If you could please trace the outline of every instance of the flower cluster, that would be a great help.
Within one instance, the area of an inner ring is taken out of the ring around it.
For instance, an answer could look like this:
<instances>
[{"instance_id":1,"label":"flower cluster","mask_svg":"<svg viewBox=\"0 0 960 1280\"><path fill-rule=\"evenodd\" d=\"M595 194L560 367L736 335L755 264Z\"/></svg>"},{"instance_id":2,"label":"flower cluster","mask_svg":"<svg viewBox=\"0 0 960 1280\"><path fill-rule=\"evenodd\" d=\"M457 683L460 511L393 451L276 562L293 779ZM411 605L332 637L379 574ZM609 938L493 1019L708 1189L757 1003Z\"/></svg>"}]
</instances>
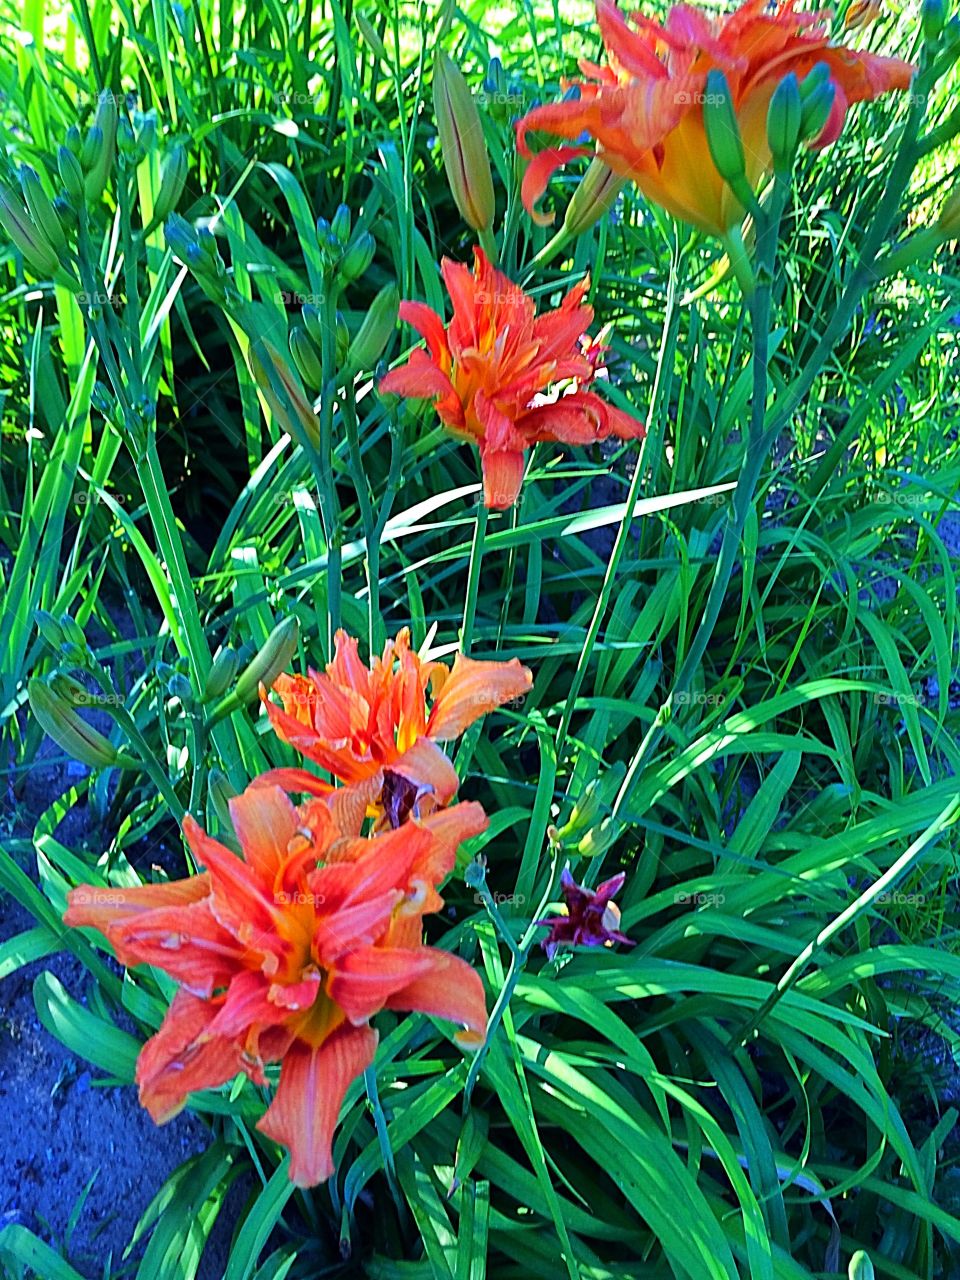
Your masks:
<instances>
[{"instance_id":1,"label":"flower cluster","mask_svg":"<svg viewBox=\"0 0 960 1280\"><path fill-rule=\"evenodd\" d=\"M357 641L339 632L335 657L322 674L282 675L275 681L283 709L263 697L278 734L345 785L336 788L303 769L273 771L258 778L228 806L241 857L210 836L188 815L183 835L203 872L182 880L127 889L81 885L70 893L66 924L100 930L125 965L152 964L181 983L159 1031L144 1045L136 1068L141 1101L158 1123L182 1109L191 1092L224 1084L240 1073L264 1086L269 1064L281 1063L277 1094L257 1127L290 1151L290 1177L300 1185L314 1185L332 1173L332 1135L347 1088L373 1061L378 1037L370 1021L380 1010L418 1011L459 1024L458 1042L469 1049L482 1042L487 1020L481 979L465 961L423 943L423 918L444 905L437 889L453 869L457 847L488 826L478 803L452 803L460 781L437 741L452 739L485 713L528 692L533 678L518 662L480 662L458 655L451 668L419 658L404 630L367 669L359 660ZM286 791L309 795L298 808Z\"/></svg>"}]
</instances>

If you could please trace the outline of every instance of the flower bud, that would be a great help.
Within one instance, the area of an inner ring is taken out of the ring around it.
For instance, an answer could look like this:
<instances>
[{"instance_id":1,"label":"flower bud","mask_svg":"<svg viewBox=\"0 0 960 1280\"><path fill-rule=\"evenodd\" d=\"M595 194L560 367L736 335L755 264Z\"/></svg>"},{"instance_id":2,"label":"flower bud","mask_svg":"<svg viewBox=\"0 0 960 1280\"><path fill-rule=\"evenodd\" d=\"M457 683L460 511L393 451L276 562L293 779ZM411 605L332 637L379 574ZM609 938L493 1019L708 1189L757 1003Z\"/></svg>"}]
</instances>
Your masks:
<instances>
[{"instance_id":1,"label":"flower bud","mask_svg":"<svg viewBox=\"0 0 960 1280\"><path fill-rule=\"evenodd\" d=\"M706 81L706 99L703 109L703 119L709 150L716 169L722 179L729 184L742 180L745 175L745 158L741 136L726 76L721 70L713 69L708 73Z\"/></svg>"},{"instance_id":2,"label":"flower bud","mask_svg":"<svg viewBox=\"0 0 960 1280\"><path fill-rule=\"evenodd\" d=\"M106 89L100 95L93 125L88 133L81 159L86 174L85 193L89 198L98 198L105 189L115 156L118 115L115 95Z\"/></svg>"},{"instance_id":3,"label":"flower bud","mask_svg":"<svg viewBox=\"0 0 960 1280\"><path fill-rule=\"evenodd\" d=\"M315 390L319 389L323 382L323 370L319 353L313 341L303 328L295 326L291 329L289 341L290 351L297 369L307 386Z\"/></svg>"},{"instance_id":4,"label":"flower bud","mask_svg":"<svg viewBox=\"0 0 960 1280\"><path fill-rule=\"evenodd\" d=\"M384 353L396 330L398 320L399 294L395 283L386 286L377 294L349 348L346 360L347 376L351 377L358 371L372 368Z\"/></svg>"},{"instance_id":5,"label":"flower bud","mask_svg":"<svg viewBox=\"0 0 960 1280\"><path fill-rule=\"evenodd\" d=\"M214 659L204 684L203 693L203 700L207 701L224 695L233 683L239 664L239 656L235 650L227 646L220 650Z\"/></svg>"},{"instance_id":6,"label":"flower bud","mask_svg":"<svg viewBox=\"0 0 960 1280\"><path fill-rule=\"evenodd\" d=\"M72 202L79 208L84 199L84 179L83 170L77 156L66 146L60 146L57 153L58 171L66 193Z\"/></svg>"},{"instance_id":7,"label":"flower bud","mask_svg":"<svg viewBox=\"0 0 960 1280\"><path fill-rule=\"evenodd\" d=\"M801 121L801 137L805 139L816 139L824 128L830 115L836 92L834 84L829 81L818 86L803 102Z\"/></svg>"},{"instance_id":8,"label":"flower bud","mask_svg":"<svg viewBox=\"0 0 960 1280\"><path fill-rule=\"evenodd\" d=\"M337 310L335 319L336 331L336 346L335 350L337 363L341 366L345 362L350 343L350 334L345 318L340 310Z\"/></svg>"},{"instance_id":9,"label":"flower bud","mask_svg":"<svg viewBox=\"0 0 960 1280\"><path fill-rule=\"evenodd\" d=\"M153 223L163 222L175 208L184 190L188 168L186 149L178 144L165 155L161 163L159 188L153 212Z\"/></svg>"},{"instance_id":10,"label":"flower bud","mask_svg":"<svg viewBox=\"0 0 960 1280\"><path fill-rule=\"evenodd\" d=\"M381 61L389 64L391 59L379 35L368 19L361 14L354 12L354 20L363 37L366 44L370 46Z\"/></svg>"},{"instance_id":11,"label":"flower bud","mask_svg":"<svg viewBox=\"0 0 960 1280\"><path fill-rule=\"evenodd\" d=\"M61 649L65 643L65 636L63 630L55 617L47 611L42 609L36 609L35 616L39 632L45 641L52 649L57 650Z\"/></svg>"},{"instance_id":12,"label":"flower bud","mask_svg":"<svg viewBox=\"0 0 960 1280\"><path fill-rule=\"evenodd\" d=\"M443 161L451 191L461 215L474 230L483 231L491 227L495 211L495 204L490 163L480 118L474 99L462 74L445 52L439 51L435 58L433 89L434 104Z\"/></svg>"},{"instance_id":13,"label":"flower bud","mask_svg":"<svg viewBox=\"0 0 960 1280\"><path fill-rule=\"evenodd\" d=\"M56 694L45 682L33 677L28 683L28 695L31 711L43 730L71 757L94 768L106 768L116 766L128 766L136 763L116 750L107 738L82 719L69 703Z\"/></svg>"},{"instance_id":14,"label":"flower bud","mask_svg":"<svg viewBox=\"0 0 960 1280\"><path fill-rule=\"evenodd\" d=\"M58 256L49 242L31 218L25 206L8 188L0 186L0 226L21 253L34 274L41 277L53 275L59 266Z\"/></svg>"},{"instance_id":15,"label":"flower bud","mask_svg":"<svg viewBox=\"0 0 960 1280\"><path fill-rule=\"evenodd\" d=\"M781 172L790 170L799 141L803 106L797 74L791 72L779 82L770 101L767 119L767 136L775 170Z\"/></svg>"},{"instance_id":16,"label":"flower bud","mask_svg":"<svg viewBox=\"0 0 960 1280\"><path fill-rule=\"evenodd\" d=\"M301 308L301 314L306 332L318 348L322 348L322 322L320 310L314 303L304 303Z\"/></svg>"},{"instance_id":17,"label":"flower bud","mask_svg":"<svg viewBox=\"0 0 960 1280\"><path fill-rule=\"evenodd\" d=\"M349 243L351 228L351 212L347 204L341 203L337 208L330 225L334 234L341 245L345 246Z\"/></svg>"},{"instance_id":18,"label":"flower bud","mask_svg":"<svg viewBox=\"0 0 960 1280\"><path fill-rule=\"evenodd\" d=\"M251 342L247 357L252 375L262 396L285 431L304 448L317 449L320 443L319 425L311 404L305 395L298 376L274 347L264 339L258 338Z\"/></svg>"},{"instance_id":19,"label":"flower bud","mask_svg":"<svg viewBox=\"0 0 960 1280\"><path fill-rule=\"evenodd\" d=\"M68 129L65 136L65 144L67 148L78 160L82 150L83 142L82 136L78 125L71 125Z\"/></svg>"},{"instance_id":20,"label":"flower bud","mask_svg":"<svg viewBox=\"0 0 960 1280\"><path fill-rule=\"evenodd\" d=\"M623 831L623 824L617 820L608 817L598 825L591 828L578 843L577 850L581 856L590 857L598 856L606 852L612 845Z\"/></svg>"},{"instance_id":21,"label":"flower bud","mask_svg":"<svg viewBox=\"0 0 960 1280\"><path fill-rule=\"evenodd\" d=\"M269 690L277 678L289 665L297 650L299 635L299 623L296 616L290 616L276 625L261 648L241 674L235 685L235 694L240 704L245 705L257 697L261 685Z\"/></svg>"},{"instance_id":22,"label":"flower bud","mask_svg":"<svg viewBox=\"0 0 960 1280\"><path fill-rule=\"evenodd\" d=\"M58 253L66 247L66 238L61 224L50 198L45 191L36 170L28 165L22 165L20 172L21 188L27 209L34 223L46 238L54 251Z\"/></svg>"},{"instance_id":23,"label":"flower bud","mask_svg":"<svg viewBox=\"0 0 960 1280\"><path fill-rule=\"evenodd\" d=\"M822 87L831 81L831 72L828 64L823 61L816 63L800 84L801 97L805 104L809 97Z\"/></svg>"},{"instance_id":24,"label":"flower bud","mask_svg":"<svg viewBox=\"0 0 960 1280\"><path fill-rule=\"evenodd\" d=\"M376 248L376 242L371 232L362 232L347 249L342 259L340 267L342 277L348 283L360 278L366 271L372 262Z\"/></svg>"},{"instance_id":25,"label":"flower bud","mask_svg":"<svg viewBox=\"0 0 960 1280\"><path fill-rule=\"evenodd\" d=\"M946 24L947 12L946 0L923 0L921 12L922 27L925 40L932 42L938 40Z\"/></svg>"},{"instance_id":26,"label":"flower bud","mask_svg":"<svg viewBox=\"0 0 960 1280\"><path fill-rule=\"evenodd\" d=\"M624 184L625 179L616 174L599 159L594 158L568 204L562 229L568 237L575 237L587 230L611 208Z\"/></svg>"}]
</instances>

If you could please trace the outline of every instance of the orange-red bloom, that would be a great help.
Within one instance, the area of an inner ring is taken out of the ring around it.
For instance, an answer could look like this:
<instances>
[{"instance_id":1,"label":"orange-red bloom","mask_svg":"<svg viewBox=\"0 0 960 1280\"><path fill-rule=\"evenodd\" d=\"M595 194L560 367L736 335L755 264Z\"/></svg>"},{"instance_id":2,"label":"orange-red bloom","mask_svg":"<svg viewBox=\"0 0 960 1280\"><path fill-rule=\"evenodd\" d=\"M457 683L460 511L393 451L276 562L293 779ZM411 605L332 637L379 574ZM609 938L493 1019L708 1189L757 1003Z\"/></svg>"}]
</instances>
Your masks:
<instances>
[{"instance_id":1,"label":"orange-red bloom","mask_svg":"<svg viewBox=\"0 0 960 1280\"><path fill-rule=\"evenodd\" d=\"M266 1084L265 1063L283 1062L275 1098L257 1127L291 1152L290 1178L299 1185L314 1185L332 1174L331 1137L349 1084L372 1063L378 1039L369 1021L380 1010L420 1011L461 1024L460 1044L475 1048L486 1028L485 998L479 975L459 957L422 945L422 917L443 905L435 887L452 869L458 844L487 826L481 806L463 803L429 820L366 839L345 839L325 805L313 805L308 827L279 787L251 787L230 803L231 818L243 851L242 859L205 834L190 816L183 823L188 844L207 872L180 881L131 889L106 889L84 884L70 893L67 925L93 927L106 934L122 964L154 964L182 983L157 1034L144 1045L136 1069L141 1101L159 1124L177 1114L192 1091L220 1086L242 1072L257 1084Z\"/></svg>"},{"instance_id":2,"label":"orange-red bloom","mask_svg":"<svg viewBox=\"0 0 960 1280\"><path fill-rule=\"evenodd\" d=\"M439 417L452 434L479 446L486 507L502 509L513 505L522 483L526 450L537 441L549 440L576 445L591 444L612 434L622 438L641 438L645 432L639 422L610 405L588 387L601 372L602 348L585 336L595 313L583 300L590 282L585 278L566 295L558 309L538 317L533 299L493 266L479 247L474 249L474 270L445 258L440 266L454 312L448 327L426 303L403 301L399 314L426 339L427 349L414 349L405 365L392 369L380 383L380 392L392 392L408 398L434 400Z\"/></svg>"},{"instance_id":3,"label":"orange-red bloom","mask_svg":"<svg viewBox=\"0 0 960 1280\"><path fill-rule=\"evenodd\" d=\"M835 91L832 111L814 146L821 147L838 138L849 105L891 90L908 88L914 68L906 62L830 44L826 14L796 12L795 0L782 0L772 9L765 0L748 0L736 10L715 20L688 4L671 7L665 25L635 13L632 27L612 0L597 0L597 17L608 60L605 67L581 60L585 81L575 83L580 97L537 107L516 123L520 154L531 157L527 134L541 130L579 145L545 149L533 157L524 177L522 196L529 213L544 224L553 220L533 210L554 171L573 157L594 153L594 146L581 145L584 134L596 145L596 154L617 174L635 181L645 195L678 218L720 236L741 221L745 212L714 167L702 122L707 73L717 68L727 76L743 142L747 179L754 187L772 163L766 135L767 109L776 84L791 72L802 78L819 62L828 65Z\"/></svg>"},{"instance_id":4,"label":"orange-red bloom","mask_svg":"<svg viewBox=\"0 0 960 1280\"><path fill-rule=\"evenodd\" d=\"M364 802L383 809L394 826L412 807L418 815L449 804L460 783L453 765L437 743L458 737L474 721L508 701L525 695L532 686L532 674L515 659L508 662L477 661L457 653L451 669L439 662L425 662L410 647L409 629L403 629L368 669L360 660L357 640L340 630L335 636L335 655L323 674L312 671L308 676L282 675L273 683L282 708L263 697L272 725L281 738L363 797ZM269 771L257 783L282 785L286 790L330 796L334 788L305 770L289 768ZM428 688L433 702L427 707Z\"/></svg>"}]
</instances>

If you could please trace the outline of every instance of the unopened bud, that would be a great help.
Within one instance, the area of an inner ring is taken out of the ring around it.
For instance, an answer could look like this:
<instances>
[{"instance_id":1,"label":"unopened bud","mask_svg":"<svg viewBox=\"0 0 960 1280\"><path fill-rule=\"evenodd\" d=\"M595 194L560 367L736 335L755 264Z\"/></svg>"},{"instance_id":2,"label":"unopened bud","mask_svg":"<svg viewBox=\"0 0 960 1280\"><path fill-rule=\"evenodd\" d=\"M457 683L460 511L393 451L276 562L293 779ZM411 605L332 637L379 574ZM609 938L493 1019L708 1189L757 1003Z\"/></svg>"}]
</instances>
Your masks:
<instances>
[{"instance_id":1,"label":"unopened bud","mask_svg":"<svg viewBox=\"0 0 960 1280\"><path fill-rule=\"evenodd\" d=\"M28 683L28 695L31 711L45 732L71 757L94 768L104 768L116 766L130 766L137 763L116 750L107 738L82 719L73 707L56 693L43 681L33 677Z\"/></svg>"},{"instance_id":2,"label":"unopened bud","mask_svg":"<svg viewBox=\"0 0 960 1280\"><path fill-rule=\"evenodd\" d=\"M64 145L58 148L57 157L58 170L65 190L69 198L79 207L84 199L84 177L82 167L74 152Z\"/></svg>"},{"instance_id":3,"label":"unopened bud","mask_svg":"<svg viewBox=\"0 0 960 1280\"><path fill-rule=\"evenodd\" d=\"M578 843L577 850L582 856L589 857L599 856L607 851L620 835L623 829L623 824L612 818L606 818L598 825L593 827Z\"/></svg>"},{"instance_id":4,"label":"unopened bud","mask_svg":"<svg viewBox=\"0 0 960 1280\"><path fill-rule=\"evenodd\" d=\"M161 163L159 188L153 212L154 223L162 222L176 207L184 190L188 169L187 153L184 147L178 144L165 155Z\"/></svg>"},{"instance_id":5,"label":"unopened bud","mask_svg":"<svg viewBox=\"0 0 960 1280\"><path fill-rule=\"evenodd\" d=\"M862 1250L857 1250L851 1258L848 1267L848 1280L875 1280L875 1272L872 1262L867 1254Z\"/></svg>"},{"instance_id":6,"label":"unopened bud","mask_svg":"<svg viewBox=\"0 0 960 1280\"><path fill-rule=\"evenodd\" d=\"M239 655L231 647L227 646L220 650L214 659L204 685L203 694L204 701L223 696L228 690L234 681L239 665Z\"/></svg>"},{"instance_id":7,"label":"unopened bud","mask_svg":"<svg viewBox=\"0 0 960 1280\"><path fill-rule=\"evenodd\" d=\"M833 106L836 90L833 82L827 82L816 89L807 97L803 104L801 120L801 138L816 140L823 130L829 118Z\"/></svg>"},{"instance_id":8,"label":"unopened bud","mask_svg":"<svg viewBox=\"0 0 960 1280\"><path fill-rule=\"evenodd\" d=\"M320 355L313 341L304 329L295 325L291 330L289 341L290 351L297 369L307 386L317 391L323 383L323 371Z\"/></svg>"},{"instance_id":9,"label":"unopened bud","mask_svg":"<svg viewBox=\"0 0 960 1280\"><path fill-rule=\"evenodd\" d=\"M25 206L17 196L6 187L0 186L0 226L21 253L34 274L41 277L52 275L59 266L58 256L44 234L34 222Z\"/></svg>"},{"instance_id":10,"label":"unopened bud","mask_svg":"<svg viewBox=\"0 0 960 1280\"><path fill-rule=\"evenodd\" d=\"M434 104L443 161L451 191L462 216L474 230L484 231L492 225L495 207L491 170L481 120L473 97L462 74L445 52L440 51L435 56L433 87Z\"/></svg>"},{"instance_id":11,"label":"unopened bud","mask_svg":"<svg viewBox=\"0 0 960 1280\"><path fill-rule=\"evenodd\" d=\"M362 232L345 251L340 266L341 274L344 279L348 283L360 278L366 271L372 262L376 249L376 242L371 232Z\"/></svg>"},{"instance_id":12,"label":"unopened bud","mask_svg":"<svg viewBox=\"0 0 960 1280\"><path fill-rule=\"evenodd\" d=\"M94 120L83 149L81 160L86 174L85 191L88 198L99 198L106 186L115 156L118 121L118 113L115 96L109 91L103 91L100 96Z\"/></svg>"},{"instance_id":13,"label":"unopened bud","mask_svg":"<svg viewBox=\"0 0 960 1280\"><path fill-rule=\"evenodd\" d=\"M709 150L715 167L721 178L729 184L740 181L745 175L745 159L743 145L727 79L722 71L713 68L707 75L703 119Z\"/></svg>"},{"instance_id":14,"label":"unopened bud","mask_svg":"<svg viewBox=\"0 0 960 1280\"><path fill-rule=\"evenodd\" d=\"M44 190L37 171L28 165L22 165L20 172L21 188L27 209L34 223L45 237L54 251L58 253L66 247L66 238L51 199Z\"/></svg>"},{"instance_id":15,"label":"unopened bud","mask_svg":"<svg viewBox=\"0 0 960 1280\"><path fill-rule=\"evenodd\" d=\"M65 144L67 148L75 157L79 158L82 150L83 142L81 131L77 125L71 125L68 129L65 136Z\"/></svg>"},{"instance_id":16,"label":"unopened bud","mask_svg":"<svg viewBox=\"0 0 960 1280\"><path fill-rule=\"evenodd\" d=\"M799 143L803 107L797 75L791 72L779 82L770 101L767 118L767 136L775 170L781 172L790 170Z\"/></svg>"},{"instance_id":17,"label":"unopened bud","mask_svg":"<svg viewBox=\"0 0 960 1280\"><path fill-rule=\"evenodd\" d=\"M299 635L299 624L296 616L290 616L277 625L241 673L233 688L212 711L208 719L208 725L212 725L224 717L247 705L256 698L261 691L270 689L277 677L289 666L297 648Z\"/></svg>"},{"instance_id":18,"label":"unopened bud","mask_svg":"<svg viewBox=\"0 0 960 1280\"><path fill-rule=\"evenodd\" d=\"M395 283L386 286L377 294L349 348L346 360L346 376L351 377L358 371L371 369L383 355L396 330L398 320L399 294Z\"/></svg>"},{"instance_id":19,"label":"unopened bud","mask_svg":"<svg viewBox=\"0 0 960 1280\"><path fill-rule=\"evenodd\" d=\"M594 159L585 173L567 207L563 225L565 235L575 237L587 230L611 208L624 184L625 179L616 174L602 160Z\"/></svg>"},{"instance_id":20,"label":"unopened bud","mask_svg":"<svg viewBox=\"0 0 960 1280\"><path fill-rule=\"evenodd\" d=\"M341 245L346 246L350 240L351 222L351 212L347 204L341 203L337 208L330 225L334 234Z\"/></svg>"}]
</instances>

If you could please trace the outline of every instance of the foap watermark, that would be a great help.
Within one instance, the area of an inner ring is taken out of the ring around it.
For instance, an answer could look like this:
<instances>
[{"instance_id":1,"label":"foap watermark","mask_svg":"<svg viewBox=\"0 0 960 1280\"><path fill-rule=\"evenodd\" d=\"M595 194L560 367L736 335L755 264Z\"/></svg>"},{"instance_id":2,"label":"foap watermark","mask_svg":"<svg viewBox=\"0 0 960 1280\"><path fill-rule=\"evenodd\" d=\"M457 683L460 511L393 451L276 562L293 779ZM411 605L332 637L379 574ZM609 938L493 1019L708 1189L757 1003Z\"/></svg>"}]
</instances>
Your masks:
<instances>
[{"instance_id":1,"label":"foap watermark","mask_svg":"<svg viewBox=\"0 0 960 1280\"><path fill-rule=\"evenodd\" d=\"M875 692L872 699L876 705L900 706L914 706L918 707L924 705L924 699L920 696L911 692L904 693L892 692Z\"/></svg>"},{"instance_id":2,"label":"foap watermark","mask_svg":"<svg viewBox=\"0 0 960 1280\"><path fill-rule=\"evenodd\" d=\"M497 906L506 905L522 906L527 900L525 894L515 893L507 893L489 890L489 896ZM474 903L482 906L485 900L484 895L475 892L474 897Z\"/></svg>"},{"instance_id":3,"label":"foap watermark","mask_svg":"<svg viewBox=\"0 0 960 1280\"><path fill-rule=\"evenodd\" d=\"M925 904L927 900L927 895L919 892L907 892L899 890L895 890L881 893L873 900L877 905L916 906Z\"/></svg>"},{"instance_id":4,"label":"foap watermark","mask_svg":"<svg viewBox=\"0 0 960 1280\"><path fill-rule=\"evenodd\" d=\"M691 892L680 890L674 894L674 904L679 905L699 907L719 907L725 903L726 895L721 892L701 892L697 891Z\"/></svg>"},{"instance_id":5,"label":"foap watermark","mask_svg":"<svg viewBox=\"0 0 960 1280\"><path fill-rule=\"evenodd\" d=\"M723 706L727 700L726 696L721 694L698 691L678 691L674 696L673 702L679 706L687 705L708 706Z\"/></svg>"},{"instance_id":6,"label":"foap watermark","mask_svg":"<svg viewBox=\"0 0 960 1280\"><path fill-rule=\"evenodd\" d=\"M281 889L274 894L274 900L277 905L284 906L303 906L318 907L323 906L326 900L325 895L308 891L298 890L285 891Z\"/></svg>"}]
</instances>

